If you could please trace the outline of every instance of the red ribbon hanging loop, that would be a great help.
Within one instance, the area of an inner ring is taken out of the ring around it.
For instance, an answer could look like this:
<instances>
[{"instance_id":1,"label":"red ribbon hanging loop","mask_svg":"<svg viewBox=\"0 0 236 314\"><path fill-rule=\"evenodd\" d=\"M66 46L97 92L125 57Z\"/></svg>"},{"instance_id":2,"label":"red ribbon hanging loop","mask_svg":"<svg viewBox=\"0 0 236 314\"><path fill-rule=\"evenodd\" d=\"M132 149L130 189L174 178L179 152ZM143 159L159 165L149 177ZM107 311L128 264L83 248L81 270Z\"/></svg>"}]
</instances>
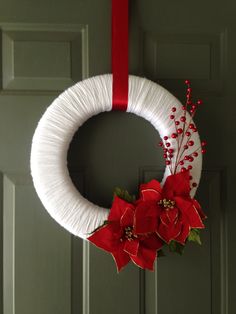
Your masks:
<instances>
[{"instance_id":1,"label":"red ribbon hanging loop","mask_svg":"<svg viewBox=\"0 0 236 314\"><path fill-rule=\"evenodd\" d=\"M126 111L128 103L128 0L112 0L112 72L113 76L112 99L112 110L119 110Z\"/></svg>"}]
</instances>

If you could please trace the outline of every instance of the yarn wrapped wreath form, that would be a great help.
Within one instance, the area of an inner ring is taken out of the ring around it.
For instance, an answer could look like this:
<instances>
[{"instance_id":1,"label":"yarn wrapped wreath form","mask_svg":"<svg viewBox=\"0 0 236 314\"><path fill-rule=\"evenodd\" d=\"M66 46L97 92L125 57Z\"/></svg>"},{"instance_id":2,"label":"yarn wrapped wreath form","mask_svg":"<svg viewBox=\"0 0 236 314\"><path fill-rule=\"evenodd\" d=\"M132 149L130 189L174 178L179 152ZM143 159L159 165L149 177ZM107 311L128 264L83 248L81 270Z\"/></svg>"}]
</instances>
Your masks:
<instances>
[{"instance_id":1,"label":"yarn wrapped wreath form","mask_svg":"<svg viewBox=\"0 0 236 314\"><path fill-rule=\"evenodd\" d=\"M84 198L72 183L67 166L67 154L70 143L75 132L91 117L103 112L112 111L112 75L107 74L90 78L80 82L69 88L56 98L46 111L39 122L32 141L31 160L31 171L34 185L38 195L49 214L61 225L71 233L84 239L91 237L91 233L103 226L105 222L109 221L109 209L102 208ZM181 121L182 111L183 106L172 94L158 84L144 78L129 75L129 88L127 112L135 114L149 121L158 132L161 138L167 138L166 135L177 134L176 122ZM191 173L194 183L189 191L191 198L194 196L200 179L202 166L202 157L200 153L197 158L191 157L202 145L198 133L192 120L192 116L185 110L184 119L185 125L193 123L195 130L191 134L191 140L188 145L188 155L191 160ZM164 185L167 179L171 174L171 166L176 161L177 157L174 153L171 160L166 162L167 166L160 186ZM175 136L169 136L167 144L171 147L172 152L179 149ZM144 263L139 263L130 252L125 251L135 263L144 268L153 269ZM132 233L128 232L125 238L132 242ZM169 209L168 200L159 200ZM118 265L118 269L122 268L126 261ZM170 119L170 111L174 111L174 116ZM164 139L160 146L165 146Z\"/></svg>"}]
</instances>

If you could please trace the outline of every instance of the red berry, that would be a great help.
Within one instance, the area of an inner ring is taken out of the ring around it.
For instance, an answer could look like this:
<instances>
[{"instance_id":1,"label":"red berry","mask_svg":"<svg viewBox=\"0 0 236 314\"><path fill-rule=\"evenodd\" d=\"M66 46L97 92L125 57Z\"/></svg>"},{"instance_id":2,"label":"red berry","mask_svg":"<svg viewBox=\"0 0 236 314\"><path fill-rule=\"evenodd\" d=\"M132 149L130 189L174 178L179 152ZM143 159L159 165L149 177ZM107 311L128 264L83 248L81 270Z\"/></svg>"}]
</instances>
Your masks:
<instances>
[{"instance_id":1,"label":"red berry","mask_svg":"<svg viewBox=\"0 0 236 314\"><path fill-rule=\"evenodd\" d=\"M166 147L170 147L172 145L168 142L166 142Z\"/></svg>"},{"instance_id":2,"label":"red berry","mask_svg":"<svg viewBox=\"0 0 236 314\"><path fill-rule=\"evenodd\" d=\"M194 157L197 157L198 155L197 151L196 153L195 151L193 154Z\"/></svg>"},{"instance_id":3,"label":"red berry","mask_svg":"<svg viewBox=\"0 0 236 314\"><path fill-rule=\"evenodd\" d=\"M187 92L190 93L192 92L192 90L189 86L189 88L187 88Z\"/></svg>"},{"instance_id":4,"label":"red berry","mask_svg":"<svg viewBox=\"0 0 236 314\"><path fill-rule=\"evenodd\" d=\"M202 105L203 102L200 98L197 102L198 105Z\"/></svg>"},{"instance_id":5,"label":"red berry","mask_svg":"<svg viewBox=\"0 0 236 314\"><path fill-rule=\"evenodd\" d=\"M192 180L194 178L191 176L189 176L189 180Z\"/></svg>"},{"instance_id":6,"label":"red berry","mask_svg":"<svg viewBox=\"0 0 236 314\"><path fill-rule=\"evenodd\" d=\"M180 161L179 163L180 165L184 165L184 161Z\"/></svg>"},{"instance_id":7,"label":"red berry","mask_svg":"<svg viewBox=\"0 0 236 314\"><path fill-rule=\"evenodd\" d=\"M192 129L193 132L197 132L197 128L196 127Z\"/></svg>"},{"instance_id":8,"label":"red berry","mask_svg":"<svg viewBox=\"0 0 236 314\"><path fill-rule=\"evenodd\" d=\"M169 154L169 158L172 159L173 157L173 155L171 154Z\"/></svg>"},{"instance_id":9,"label":"red berry","mask_svg":"<svg viewBox=\"0 0 236 314\"><path fill-rule=\"evenodd\" d=\"M171 147L169 150L168 148L168 151L171 155L174 151Z\"/></svg>"},{"instance_id":10,"label":"red berry","mask_svg":"<svg viewBox=\"0 0 236 314\"><path fill-rule=\"evenodd\" d=\"M189 162L193 162L194 159L191 155L188 160Z\"/></svg>"},{"instance_id":11,"label":"red berry","mask_svg":"<svg viewBox=\"0 0 236 314\"><path fill-rule=\"evenodd\" d=\"M170 165L172 163L168 160L166 160L166 165Z\"/></svg>"},{"instance_id":12,"label":"red berry","mask_svg":"<svg viewBox=\"0 0 236 314\"><path fill-rule=\"evenodd\" d=\"M177 129L177 133L180 134L184 133L183 132L183 130L184 129L181 128Z\"/></svg>"},{"instance_id":13,"label":"red berry","mask_svg":"<svg viewBox=\"0 0 236 314\"><path fill-rule=\"evenodd\" d=\"M202 147L204 147L208 144L207 143L206 141L202 141L201 144Z\"/></svg>"},{"instance_id":14,"label":"red berry","mask_svg":"<svg viewBox=\"0 0 236 314\"><path fill-rule=\"evenodd\" d=\"M186 136L188 137L192 134L190 132L186 132Z\"/></svg>"},{"instance_id":15,"label":"red berry","mask_svg":"<svg viewBox=\"0 0 236 314\"><path fill-rule=\"evenodd\" d=\"M193 187L197 187L197 183L195 182L193 182L192 185Z\"/></svg>"},{"instance_id":16,"label":"red berry","mask_svg":"<svg viewBox=\"0 0 236 314\"><path fill-rule=\"evenodd\" d=\"M185 122L186 121L186 117L182 116L180 119L181 122Z\"/></svg>"},{"instance_id":17,"label":"red berry","mask_svg":"<svg viewBox=\"0 0 236 314\"><path fill-rule=\"evenodd\" d=\"M186 106L182 106L182 110L186 111L184 110L186 110Z\"/></svg>"},{"instance_id":18,"label":"red berry","mask_svg":"<svg viewBox=\"0 0 236 314\"><path fill-rule=\"evenodd\" d=\"M174 120L173 119L176 117L174 115L170 115L170 119Z\"/></svg>"},{"instance_id":19,"label":"red berry","mask_svg":"<svg viewBox=\"0 0 236 314\"><path fill-rule=\"evenodd\" d=\"M184 149L187 150L188 149L188 145L184 145Z\"/></svg>"},{"instance_id":20,"label":"red berry","mask_svg":"<svg viewBox=\"0 0 236 314\"><path fill-rule=\"evenodd\" d=\"M187 102L187 105L191 105L192 103L191 99L190 101L189 99Z\"/></svg>"},{"instance_id":21,"label":"red berry","mask_svg":"<svg viewBox=\"0 0 236 314\"><path fill-rule=\"evenodd\" d=\"M204 154L206 153L206 149L202 149L201 151L203 155Z\"/></svg>"},{"instance_id":22,"label":"red berry","mask_svg":"<svg viewBox=\"0 0 236 314\"><path fill-rule=\"evenodd\" d=\"M173 113L174 112L176 111L176 107L174 107L171 109Z\"/></svg>"},{"instance_id":23,"label":"red berry","mask_svg":"<svg viewBox=\"0 0 236 314\"><path fill-rule=\"evenodd\" d=\"M163 142L159 142L159 146L162 147L163 146Z\"/></svg>"},{"instance_id":24,"label":"red berry","mask_svg":"<svg viewBox=\"0 0 236 314\"><path fill-rule=\"evenodd\" d=\"M192 105L191 109L194 110L196 110L196 105Z\"/></svg>"},{"instance_id":25,"label":"red berry","mask_svg":"<svg viewBox=\"0 0 236 314\"><path fill-rule=\"evenodd\" d=\"M189 80L185 80L185 84L188 85L190 85L190 81Z\"/></svg>"},{"instance_id":26,"label":"red berry","mask_svg":"<svg viewBox=\"0 0 236 314\"><path fill-rule=\"evenodd\" d=\"M165 154L167 153L163 154L164 159L168 158L167 157L167 154Z\"/></svg>"},{"instance_id":27,"label":"red berry","mask_svg":"<svg viewBox=\"0 0 236 314\"><path fill-rule=\"evenodd\" d=\"M188 160L189 158L189 156L187 154L184 158L184 160Z\"/></svg>"},{"instance_id":28,"label":"red berry","mask_svg":"<svg viewBox=\"0 0 236 314\"><path fill-rule=\"evenodd\" d=\"M189 147L190 146L193 146L194 144L194 140L193 142L192 140L188 142Z\"/></svg>"},{"instance_id":29,"label":"red berry","mask_svg":"<svg viewBox=\"0 0 236 314\"><path fill-rule=\"evenodd\" d=\"M177 138L177 134L176 133L172 133L171 137L173 138Z\"/></svg>"},{"instance_id":30,"label":"red berry","mask_svg":"<svg viewBox=\"0 0 236 314\"><path fill-rule=\"evenodd\" d=\"M164 140L167 140L168 138L168 136L164 136Z\"/></svg>"},{"instance_id":31,"label":"red berry","mask_svg":"<svg viewBox=\"0 0 236 314\"><path fill-rule=\"evenodd\" d=\"M164 153L167 153L168 150L165 148L163 149Z\"/></svg>"},{"instance_id":32,"label":"red berry","mask_svg":"<svg viewBox=\"0 0 236 314\"><path fill-rule=\"evenodd\" d=\"M191 115L192 114L196 111L192 109L190 111Z\"/></svg>"},{"instance_id":33,"label":"red berry","mask_svg":"<svg viewBox=\"0 0 236 314\"><path fill-rule=\"evenodd\" d=\"M178 125L181 123L179 121L175 121L175 124Z\"/></svg>"},{"instance_id":34,"label":"red berry","mask_svg":"<svg viewBox=\"0 0 236 314\"><path fill-rule=\"evenodd\" d=\"M193 129L195 127L194 124L191 123L189 126L190 129Z\"/></svg>"},{"instance_id":35,"label":"red berry","mask_svg":"<svg viewBox=\"0 0 236 314\"><path fill-rule=\"evenodd\" d=\"M185 167L182 167L181 170L181 172L183 172L187 170Z\"/></svg>"},{"instance_id":36,"label":"red berry","mask_svg":"<svg viewBox=\"0 0 236 314\"><path fill-rule=\"evenodd\" d=\"M192 168L192 166L190 164L188 167L188 170L191 170Z\"/></svg>"}]
</instances>

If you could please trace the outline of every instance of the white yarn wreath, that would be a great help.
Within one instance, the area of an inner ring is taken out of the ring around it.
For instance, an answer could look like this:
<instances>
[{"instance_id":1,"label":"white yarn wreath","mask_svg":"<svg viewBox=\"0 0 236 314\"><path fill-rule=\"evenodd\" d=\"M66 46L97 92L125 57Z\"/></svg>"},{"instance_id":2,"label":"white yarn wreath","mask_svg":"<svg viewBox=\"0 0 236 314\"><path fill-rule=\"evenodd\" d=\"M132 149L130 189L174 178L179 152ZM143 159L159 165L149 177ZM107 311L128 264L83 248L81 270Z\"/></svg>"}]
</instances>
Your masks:
<instances>
[{"instance_id":1,"label":"white yarn wreath","mask_svg":"<svg viewBox=\"0 0 236 314\"><path fill-rule=\"evenodd\" d=\"M112 110L112 75L107 74L90 78L80 82L71 87L61 94L48 108L39 122L33 138L31 154L31 171L35 188L44 206L52 217L60 224L71 233L84 239L88 237L90 233L103 224L107 218L109 210L100 207L90 202L81 195L72 182L67 167L67 152L73 136L80 126L91 117L100 113ZM175 115L177 120L180 118L181 112L180 108L182 105L176 98L161 86L147 79L133 76L129 76L129 84L128 107L127 112L133 113L149 121L159 133L161 138L166 135L171 134L176 131L172 122L169 118L169 114L173 106L177 108ZM202 161L201 155L193 160L191 173L195 182L199 183L201 173ZM189 150L189 155L200 146L199 132L195 132L192 137L194 144ZM168 167L166 167L163 178L162 184L170 173ZM191 121L188 112L186 116L186 122ZM191 195L194 196L196 188L191 190ZM172 140L172 147L175 148L176 141Z\"/></svg>"}]
</instances>

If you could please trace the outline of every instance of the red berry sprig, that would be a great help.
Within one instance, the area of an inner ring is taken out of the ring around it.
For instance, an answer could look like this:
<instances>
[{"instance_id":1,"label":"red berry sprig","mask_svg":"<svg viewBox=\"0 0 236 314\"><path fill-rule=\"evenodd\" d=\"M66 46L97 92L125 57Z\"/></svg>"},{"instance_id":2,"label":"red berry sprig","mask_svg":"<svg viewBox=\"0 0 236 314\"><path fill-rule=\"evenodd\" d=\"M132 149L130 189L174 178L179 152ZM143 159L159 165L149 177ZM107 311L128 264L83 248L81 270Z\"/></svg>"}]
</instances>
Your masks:
<instances>
[{"instance_id":1,"label":"red berry sprig","mask_svg":"<svg viewBox=\"0 0 236 314\"><path fill-rule=\"evenodd\" d=\"M199 99L194 104L192 97L192 90L191 85L189 79L184 82L187 86L186 93L186 103L182 107L182 114L179 120L175 120L176 107L172 107L169 119L172 120L175 126L175 132L169 135L165 135L159 145L163 148L163 155L166 164L169 168L172 175L180 171L184 171L193 169L191 163L201 154L205 154L207 145L206 141L202 141L200 147L199 147L191 153L188 153L188 149L194 146L195 142L191 138L194 133L198 131L193 121L193 119L198 109L203 103L201 99ZM171 143L170 139L175 140L177 144L177 150L175 151ZM191 118L189 122L186 121L186 113L189 112ZM195 182L191 182L192 187L196 187L197 183ZM172 161L175 156L174 163ZM190 177L190 181L194 178Z\"/></svg>"}]
</instances>

